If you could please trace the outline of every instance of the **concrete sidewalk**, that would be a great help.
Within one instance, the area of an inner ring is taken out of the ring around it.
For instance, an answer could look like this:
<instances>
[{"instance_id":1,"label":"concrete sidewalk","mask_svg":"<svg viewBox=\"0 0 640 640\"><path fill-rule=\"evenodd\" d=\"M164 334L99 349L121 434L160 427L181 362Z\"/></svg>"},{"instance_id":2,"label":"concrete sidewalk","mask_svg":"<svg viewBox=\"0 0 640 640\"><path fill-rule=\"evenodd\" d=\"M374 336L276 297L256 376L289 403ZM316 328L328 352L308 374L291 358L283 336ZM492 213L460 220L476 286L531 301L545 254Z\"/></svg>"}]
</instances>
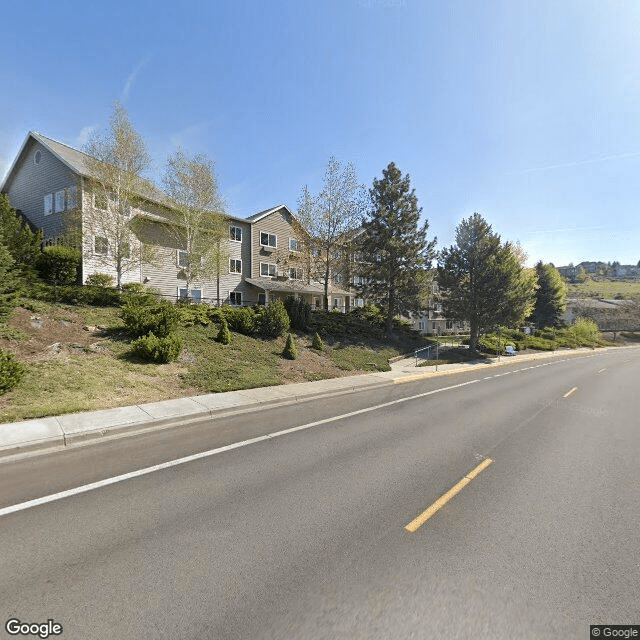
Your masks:
<instances>
[{"instance_id":1,"label":"concrete sidewalk","mask_svg":"<svg viewBox=\"0 0 640 640\"><path fill-rule=\"evenodd\" d=\"M218 418L261 410L264 406L275 407L397 384L412 382L432 377L468 371L479 368L511 364L518 361L571 355L592 352L590 348L547 353L505 357L491 362L481 361L441 365L426 367L416 367L414 358L409 358L393 363L391 371L309 382L204 395L124 407L9 423L0 424L0 462L14 456L76 445L80 443L112 437L136 434L154 429L174 427L202 420Z\"/></svg>"}]
</instances>

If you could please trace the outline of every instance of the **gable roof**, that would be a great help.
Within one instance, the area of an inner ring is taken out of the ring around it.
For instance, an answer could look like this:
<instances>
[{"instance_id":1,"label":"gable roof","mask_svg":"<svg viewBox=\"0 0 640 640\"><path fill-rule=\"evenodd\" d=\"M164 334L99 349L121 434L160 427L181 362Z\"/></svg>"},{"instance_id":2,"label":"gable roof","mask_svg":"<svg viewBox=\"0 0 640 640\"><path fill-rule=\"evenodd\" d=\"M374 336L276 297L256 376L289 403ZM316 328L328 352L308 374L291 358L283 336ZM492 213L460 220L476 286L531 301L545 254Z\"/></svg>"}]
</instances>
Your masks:
<instances>
[{"instance_id":1,"label":"gable roof","mask_svg":"<svg viewBox=\"0 0 640 640\"><path fill-rule=\"evenodd\" d=\"M87 154L68 145L48 137L36 131L29 131L0 188L0 192L5 192L7 186L11 180L30 140L38 142L47 149L59 160L72 171L78 175L83 177L95 179L99 177L92 174L91 166L95 160ZM142 180L143 189L138 195L152 202L170 208L173 204L170 198L154 185L151 181ZM242 222L251 224L282 208L286 209L293 217L293 213L285 205L281 204L248 217L243 218L224 213L225 217L232 221Z\"/></svg>"},{"instance_id":2,"label":"gable roof","mask_svg":"<svg viewBox=\"0 0 640 640\"><path fill-rule=\"evenodd\" d=\"M296 217L286 205L281 204L266 210L260 212L246 218L246 220L252 223L257 222L263 218L281 209L285 209L292 217Z\"/></svg>"}]
</instances>

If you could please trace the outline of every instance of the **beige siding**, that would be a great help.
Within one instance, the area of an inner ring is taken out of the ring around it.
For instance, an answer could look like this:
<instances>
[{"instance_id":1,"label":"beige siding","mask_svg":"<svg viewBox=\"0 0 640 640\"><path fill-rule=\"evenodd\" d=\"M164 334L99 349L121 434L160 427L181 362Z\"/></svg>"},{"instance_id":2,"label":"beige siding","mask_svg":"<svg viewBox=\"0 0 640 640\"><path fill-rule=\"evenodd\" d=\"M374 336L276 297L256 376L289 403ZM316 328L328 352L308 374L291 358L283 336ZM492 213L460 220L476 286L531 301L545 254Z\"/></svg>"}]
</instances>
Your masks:
<instances>
[{"instance_id":1,"label":"beige siding","mask_svg":"<svg viewBox=\"0 0 640 640\"><path fill-rule=\"evenodd\" d=\"M178 264L178 250L180 246L161 224L149 222L139 234L143 241L157 247L158 261L156 265L144 264L142 268L141 280L148 279L148 286L158 289L165 297L176 299L179 289L185 288L185 281L177 276L181 270ZM249 275L251 266L250 245L250 227L248 223L232 222L243 229L243 237L241 242L228 242L228 256L242 260L242 273L229 273L229 265L227 260L221 269L219 299L221 304L229 303L229 293L233 291L242 292L243 304L251 304L257 301L257 296L252 296L252 288L243 281ZM191 288L201 290L203 301L216 305L218 301L218 279L214 276L191 284Z\"/></svg>"},{"instance_id":2,"label":"beige siding","mask_svg":"<svg viewBox=\"0 0 640 640\"><path fill-rule=\"evenodd\" d=\"M253 260L251 271L251 277L255 278L260 277L260 263L276 263L279 275L288 275L288 269L295 266L303 268L305 280L309 271L305 268L303 252L293 252L289 250L289 238L295 238L302 242L301 234L295 230L290 214L283 207L252 224L251 245ZM262 232L277 235L277 245L275 249L263 247L260 243L260 236Z\"/></svg>"}]
</instances>

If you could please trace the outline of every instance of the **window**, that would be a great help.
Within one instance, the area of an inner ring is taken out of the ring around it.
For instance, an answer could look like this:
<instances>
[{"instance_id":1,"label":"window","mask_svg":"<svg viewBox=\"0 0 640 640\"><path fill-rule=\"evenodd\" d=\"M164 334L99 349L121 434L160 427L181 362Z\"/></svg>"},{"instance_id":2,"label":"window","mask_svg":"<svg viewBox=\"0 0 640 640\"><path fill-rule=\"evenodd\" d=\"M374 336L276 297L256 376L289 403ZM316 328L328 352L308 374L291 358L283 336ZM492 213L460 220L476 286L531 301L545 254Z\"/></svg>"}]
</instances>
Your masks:
<instances>
[{"instance_id":1,"label":"window","mask_svg":"<svg viewBox=\"0 0 640 640\"><path fill-rule=\"evenodd\" d=\"M108 238L100 236L94 236L94 251L96 254L107 255L108 251Z\"/></svg>"},{"instance_id":2,"label":"window","mask_svg":"<svg viewBox=\"0 0 640 640\"><path fill-rule=\"evenodd\" d=\"M355 298L354 301L354 306L357 307L364 307L364 299L362 298Z\"/></svg>"},{"instance_id":3,"label":"window","mask_svg":"<svg viewBox=\"0 0 640 640\"><path fill-rule=\"evenodd\" d=\"M237 226L231 226L230 229L230 240L234 241L241 242L242 238L242 228Z\"/></svg>"},{"instance_id":4,"label":"window","mask_svg":"<svg viewBox=\"0 0 640 640\"><path fill-rule=\"evenodd\" d=\"M44 216L49 215L54 212L53 211L53 194L46 194L44 197Z\"/></svg>"},{"instance_id":5,"label":"window","mask_svg":"<svg viewBox=\"0 0 640 640\"><path fill-rule=\"evenodd\" d=\"M433 322L432 324L432 328L435 332L436 328L436 322Z\"/></svg>"},{"instance_id":6,"label":"window","mask_svg":"<svg viewBox=\"0 0 640 640\"><path fill-rule=\"evenodd\" d=\"M297 252L301 250L300 242L295 238L290 238L289 241L289 247L290 251L294 251Z\"/></svg>"},{"instance_id":7,"label":"window","mask_svg":"<svg viewBox=\"0 0 640 640\"><path fill-rule=\"evenodd\" d=\"M318 297L314 297L313 300L313 306L317 309L321 308L320 307L320 298Z\"/></svg>"},{"instance_id":8,"label":"window","mask_svg":"<svg viewBox=\"0 0 640 640\"><path fill-rule=\"evenodd\" d=\"M446 329L453 329L453 322L448 320L447 322L446 320Z\"/></svg>"},{"instance_id":9,"label":"window","mask_svg":"<svg viewBox=\"0 0 640 640\"><path fill-rule=\"evenodd\" d=\"M199 289L192 289L189 296L192 301L199 304L202 300L202 291ZM179 288L179 298L185 300L187 299L187 288Z\"/></svg>"},{"instance_id":10,"label":"window","mask_svg":"<svg viewBox=\"0 0 640 640\"><path fill-rule=\"evenodd\" d=\"M229 272L232 273L241 273L242 271L242 261L237 259L230 259L229 262Z\"/></svg>"},{"instance_id":11,"label":"window","mask_svg":"<svg viewBox=\"0 0 640 640\"><path fill-rule=\"evenodd\" d=\"M261 232L260 235L260 244L263 246L273 247L277 247L277 235Z\"/></svg>"},{"instance_id":12,"label":"window","mask_svg":"<svg viewBox=\"0 0 640 640\"><path fill-rule=\"evenodd\" d=\"M353 284L357 286L359 286L363 284L363 277L359 276L354 276L353 280Z\"/></svg>"},{"instance_id":13,"label":"window","mask_svg":"<svg viewBox=\"0 0 640 640\"><path fill-rule=\"evenodd\" d=\"M419 321L419 330L422 331L426 330L426 323L424 320L420 320L422 321Z\"/></svg>"},{"instance_id":14,"label":"window","mask_svg":"<svg viewBox=\"0 0 640 640\"><path fill-rule=\"evenodd\" d=\"M229 302L231 305L240 306L242 305L242 294L243 293L234 291L229 293Z\"/></svg>"},{"instance_id":15,"label":"window","mask_svg":"<svg viewBox=\"0 0 640 640\"><path fill-rule=\"evenodd\" d=\"M378 253L377 255L376 253L374 257L376 262L382 262L382 255Z\"/></svg>"},{"instance_id":16,"label":"window","mask_svg":"<svg viewBox=\"0 0 640 640\"><path fill-rule=\"evenodd\" d=\"M61 212L65 210L65 190L63 189L55 192L55 212L57 213Z\"/></svg>"},{"instance_id":17,"label":"window","mask_svg":"<svg viewBox=\"0 0 640 640\"><path fill-rule=\"evenodd\" d=\"M38 165L41 162L42 154L40 150L37 150L34 155L34 164Z\"/></svg>"},{"instance_id":18,"label":"window","mask_svg":"<svg viewBox=\"0 0 640 640\"><path fill-rule=\"evenodd\" d=\"M265 305L266 303L266 294L264 293L259 293L258 296L258 304L261 305Z\"/></svg>"},{"instance_id":19,"label":"window","mask_svg":"<svg viewBox=\"0 0 640 640\"><path fill-rule=\"evenodd\" d=\"M333 308L339 308L341 305L341 299L337 298L334 298L333 301Z\"/></svg>"},{"instance_id":20,"label":"window","mask_svg":"<svg viewBox=\"0 0 640 640\"><path fill-rule=\"evenodd\" d=\"M304 269L300 268L293 267L289 269L289 277L292 279L297 279L299 280L303 279L303 270Z\"/></svg>"},{"instance_id":21,"label":"window","mask_svg":"<svg viewBox=\"0 0 640 640\"><path fill-rule=\"evenodd\" d=\"M341 252L337 251L335 252L334 253L334 258L335 260L339 260L341 257Z\"/></svg>"},{"instance_id":22,"label":"window","mask_svg":"<svg viewBox=\"0 0 640 640\"><path fill-rule=\"evenodd\" d=\"M335 274L333 279L335 284L340 284L342 281L342 275L338 273L339 274Z\"/></svg>"},{"instance_id":23,"label":"window","mask_svg":"<svg viewBox=\"0 0 640 640\"><path fill-rule=\"evenodd\" d=\"M77 191L76 186L70 186L67 190L66 197L67 195L67 209L69 210L73 209L77 206L77 202L76 195Z\"/></svg>"},{"instance_id":24,"label":"window","mask_svg":"<svg viewBox=\"0 0 640 640\"><path fill-rule=\"evenodd\" d=\"M313 248L311 252L312 256L312 257L316 258L320 257L320 250L317 248Z\"/></svg>"},{"instance_id":25,"label":"window","mask_svg":"<svg viewBox=\"0 0 640 640\"><path fill-rule=\"evenodd\" d=\"M94 206L96 209L107 210L107 198L105 192L94 192Z\"/></svg>"},{"instance_id":26,"label":"window","mask_svg":"<svg viewBox=\"0 0 640 640\"><path fill-rule=\"evenodd\" d=\"M187 252L182 250L178 250L177 253L177 263L179 267L186 268L189 266L188 256Z\"/></svg>"},{"instance_id":27,"label":"window","mask_svg":"<svg viewBox=\"0 0 640 640\"><path fill-rule=\"evenodd\" d=\"M260 263L260 275L268 277L275 277L277 274L277 265L270 263Z\"/></svg>"}]
</instances>

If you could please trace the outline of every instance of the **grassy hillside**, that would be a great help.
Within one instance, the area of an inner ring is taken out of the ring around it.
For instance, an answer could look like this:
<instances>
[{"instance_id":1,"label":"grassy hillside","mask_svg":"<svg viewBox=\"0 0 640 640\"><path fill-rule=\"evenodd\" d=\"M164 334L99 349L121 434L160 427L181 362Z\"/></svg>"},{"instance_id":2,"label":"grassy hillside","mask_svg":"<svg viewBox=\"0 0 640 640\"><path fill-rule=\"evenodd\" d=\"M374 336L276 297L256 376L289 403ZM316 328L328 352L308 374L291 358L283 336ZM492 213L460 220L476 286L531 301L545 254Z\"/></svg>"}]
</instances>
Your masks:
<instances>
[{"instance_id":1,"label":"grassy hillside","mask_svg":"<svg viewBox=\"0 0 640 640\"><path fill-rule=\"evenodd\" d=\"M300 356L294 361L282 358L285 337L269 340L234 333L231 344L225 346L215 341L220 324L181 326L178 332L183 341L184 347L178 361L161 365L144 362L131 354L131 336L126 332L117 306L54 303L24 298L7 325L0 327L0 348L14 353L19 361L27 364L27 373L18 387L0 397L0 423L17 420L142 403L200 394L315 380L389 369L388 359L425 343L425 339L400 326L397 340L391 343L384 339L380 320L353 315L314 313L309 333L295 332ZM323 351L312 350L311 343L316 330L326 343Z\"/></svg>"},{"instance_id":2,"label":"grassy hillside","mask_svg":"<svg viewBox=\"0 0 640 640\"><path fill-rule=\"evenodd\" d=\"M640 280L611 280L598 278L598 280L587 279L584 283L568 284L568 298L584 298L591 297L607 299L623 298L624 299L640 299Z\"/></svg>"}]
</instances>

